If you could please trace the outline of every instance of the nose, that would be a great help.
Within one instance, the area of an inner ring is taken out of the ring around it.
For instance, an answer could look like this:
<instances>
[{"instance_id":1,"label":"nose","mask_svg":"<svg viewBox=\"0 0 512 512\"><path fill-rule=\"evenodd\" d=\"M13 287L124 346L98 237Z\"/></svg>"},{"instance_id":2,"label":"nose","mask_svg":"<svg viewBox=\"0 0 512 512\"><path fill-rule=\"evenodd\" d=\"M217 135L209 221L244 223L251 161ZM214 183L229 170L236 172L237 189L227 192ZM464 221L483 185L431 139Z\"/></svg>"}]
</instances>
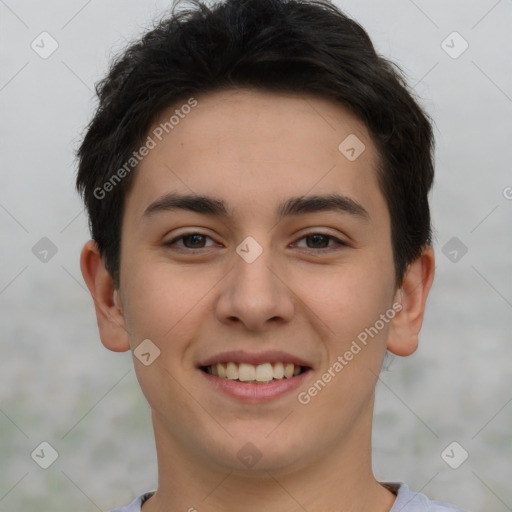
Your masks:
<instances>
[{"instance_id":1,"label":"nose","mask_svg":"<svg viewBox=\"0 0 512 512\"><path fill-rule=\"evenodd\" d=\"M265 250L255 261L249 262L234 254L234 267L225 280L216 304L216 313L218 320L225 324L240 324L250 331L265 331L275 325L288 323L292 318L295 310L295 304L293 292L287 287L284 272L279 270L277 265L272 265L270 250Z\"/></svg>"}]
</instances>

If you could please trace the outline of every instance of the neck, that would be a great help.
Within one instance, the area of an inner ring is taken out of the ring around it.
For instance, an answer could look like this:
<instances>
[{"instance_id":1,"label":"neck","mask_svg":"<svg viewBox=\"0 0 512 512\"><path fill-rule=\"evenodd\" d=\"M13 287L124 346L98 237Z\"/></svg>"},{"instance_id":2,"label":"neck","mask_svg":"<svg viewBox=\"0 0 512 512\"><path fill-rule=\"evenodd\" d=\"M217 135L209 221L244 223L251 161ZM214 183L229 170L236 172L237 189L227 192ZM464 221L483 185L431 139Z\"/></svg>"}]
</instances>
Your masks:
<instances>
[{"instance_id":1,"label":"neck","mask_svg":"<svg viewBox=\"0 0 512 512\"><path fill-rule=\"evenodd\" d=\"M267 512L311 512L371 510L378 512L389 512L396 497L376 481L371 468L371 425L372 407L356 428L334 449L321 454L301 467L254 471L243 473L236 469L214 467L204 460L200 460L169 435L157 419L153 418L158 459L159 485L157 492L143 507L143 512L176 512L180 511L199 512L259 512L263 509Z\"/></svg>"}]
</instances>

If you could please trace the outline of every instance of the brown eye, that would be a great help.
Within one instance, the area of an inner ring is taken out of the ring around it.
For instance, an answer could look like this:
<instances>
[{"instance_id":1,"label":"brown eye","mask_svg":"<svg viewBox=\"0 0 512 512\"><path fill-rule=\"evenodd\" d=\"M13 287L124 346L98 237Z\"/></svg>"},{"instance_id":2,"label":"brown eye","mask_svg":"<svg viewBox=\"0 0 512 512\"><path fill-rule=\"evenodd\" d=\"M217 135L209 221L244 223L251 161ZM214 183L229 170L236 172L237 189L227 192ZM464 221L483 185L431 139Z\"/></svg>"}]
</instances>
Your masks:
<instances>
[{"instance_id":1,"label":"brown eye","mask_svg":"<svg viewBox=\"0 0 512 512\"><path fill-rule=\"evenodd\" d=\"M297 247L305 249L313 249L311 250L320 249L335 249L348 245L343 242L335 237L334 236L322 233L311 233L301 238L297 243ZM305 244L301 243L305 240Z\"/></svg>"},{"instance_id":2,"label":"brown eye","mask_svg":"<svg viewBox=\"0 0 512 512\"><path fill-rule=\"evenodd\" d=\"M324 248L328 246L331 237L325 235L319 234L312 234L314 235L309 235L306 237L308 247L311 248Z\"/></svg>"},{"instance_id":3,"label":"brown eye","mask_svg":"<svg viewBox=\"0 0 512 512\"><path fill-rule=\"evenodd\" d=\"M168 242L164 243L165 246L179 251L184 251L188 250L201 249L210 247L214 245L213 240L209 236L199 233L191 233L187 234L181 235ZM209 239L211 242L207 243Z\"/></svg>"},{"instance_id":4,"label":"brown eye","mask_svg":"<svg viewBox=\"0 0 512 512\"><path fill-rule=\"evenodd\" d=\"M187 235L182 237L183 243L184 246L188 248L201 248L205 246L206 237L203 235L197 234L193 234L191 235Z\"/></svg>"}]
</instances>

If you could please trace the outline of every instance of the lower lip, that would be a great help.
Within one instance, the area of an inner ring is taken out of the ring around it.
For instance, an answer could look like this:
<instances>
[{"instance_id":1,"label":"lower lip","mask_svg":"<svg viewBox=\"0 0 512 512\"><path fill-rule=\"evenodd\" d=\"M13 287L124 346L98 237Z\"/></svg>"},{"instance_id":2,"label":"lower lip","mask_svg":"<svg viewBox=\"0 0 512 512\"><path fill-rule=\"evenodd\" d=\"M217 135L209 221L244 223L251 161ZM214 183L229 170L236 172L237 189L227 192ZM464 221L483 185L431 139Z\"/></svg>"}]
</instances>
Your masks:
<instances>
[{"instance_id":1,"label":"lower lip","mask_svg":"<svg viewBox=\"0 0 512 512\"><path fill-rule=\"evenodd\" d=\"M221 378L199 370L199 371L216 390L238 399L252 403L271 400L279 397L299 388L310 374L311 370L307 370L296 376L279 380L271 381L265 384L251 384L225 378Z\"/></svg>"}]
</instances>

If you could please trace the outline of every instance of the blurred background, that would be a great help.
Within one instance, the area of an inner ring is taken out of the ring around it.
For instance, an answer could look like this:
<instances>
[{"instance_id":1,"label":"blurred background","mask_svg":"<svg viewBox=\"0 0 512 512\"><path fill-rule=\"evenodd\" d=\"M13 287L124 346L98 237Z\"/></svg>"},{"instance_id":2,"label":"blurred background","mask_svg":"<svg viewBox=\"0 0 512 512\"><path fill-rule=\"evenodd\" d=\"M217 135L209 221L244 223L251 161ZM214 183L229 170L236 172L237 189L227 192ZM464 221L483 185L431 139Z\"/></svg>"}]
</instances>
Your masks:
<instances>
[{"instance_id":1,"label":"blurred background","mask_svg":"<svg viewBox=\"0 0 512 512\"><path fill-rule=\"evenodd\" d=\"M79 252L89 236L86 218L74 187L76 165L73 154L95 107L94 84L105 74L110 58L146 29L169 8L172 2L123 0L37 1L0 0L0 247L0 512L104 511L131 501L137 494L157 487L156 459L148 407L137 384L130 354L111 353L100 344L92 302L79 272ZM339 1L335 2L367 29L379 52L399 64L436 126L436 181L432 196L437 268L418 351L408 358L387 358L377 390L374 435L374 471L379 480L407 482L412 489L475 511L501 512L512 509L512 310L512 66L512 1L506 0L450 1L433 0Z\"/></svg>"}]
</instances>

